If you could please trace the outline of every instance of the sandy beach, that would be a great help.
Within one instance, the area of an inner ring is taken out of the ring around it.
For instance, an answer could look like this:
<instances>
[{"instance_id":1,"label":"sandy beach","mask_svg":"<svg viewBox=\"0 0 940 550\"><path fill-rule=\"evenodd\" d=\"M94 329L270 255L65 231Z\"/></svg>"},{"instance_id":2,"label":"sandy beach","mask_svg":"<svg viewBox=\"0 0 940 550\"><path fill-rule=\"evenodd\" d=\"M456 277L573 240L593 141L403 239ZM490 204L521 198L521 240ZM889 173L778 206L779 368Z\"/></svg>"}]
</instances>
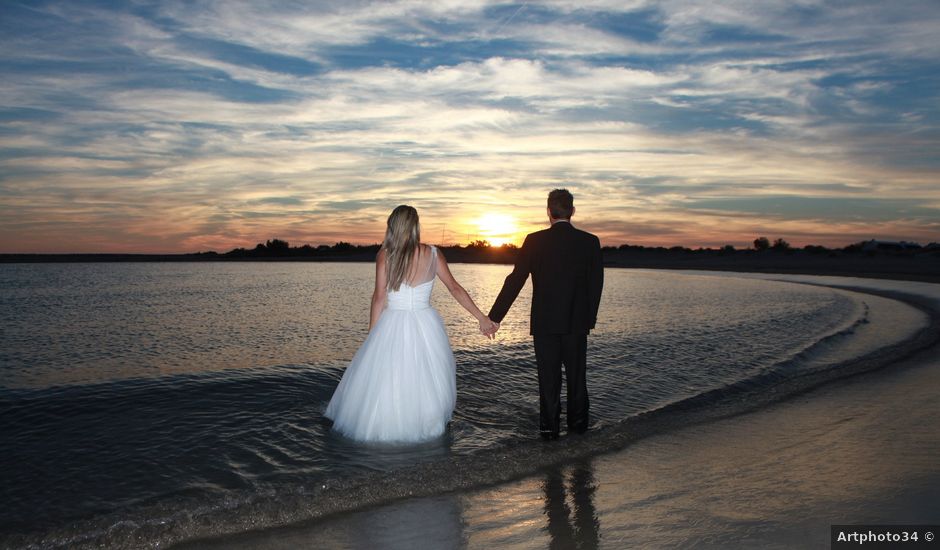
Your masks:
<instances>
[{"instance_id":1,"label":"sandy beach","mask_svg":"<svg viewBox=\"0 0 940 550\"><path fill-rule=\"evenodd\" d=\"M830 524L940 524L940 469L935 461L940 451L940 433L935 420L940 414L940 359L934 346L872 372L841 379L747 413L695 424L640 438L617 451L572 460L500 485L400 501L356 512L331 516L310 523L194 543L180 548L621 548L630 547L763 548L828 548ZM832 277L749 275L756 277L807 282L918 297L920 304L940 311L940 284Z\"/></svg>"}]
</instances>

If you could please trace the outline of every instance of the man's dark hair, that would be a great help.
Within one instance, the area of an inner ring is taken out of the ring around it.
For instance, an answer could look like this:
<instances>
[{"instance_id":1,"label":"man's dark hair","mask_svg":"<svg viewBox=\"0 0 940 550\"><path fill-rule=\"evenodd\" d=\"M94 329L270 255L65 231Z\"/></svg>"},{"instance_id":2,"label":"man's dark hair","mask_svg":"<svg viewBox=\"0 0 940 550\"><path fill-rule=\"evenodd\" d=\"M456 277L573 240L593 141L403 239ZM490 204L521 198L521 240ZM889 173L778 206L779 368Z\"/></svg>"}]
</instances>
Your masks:
<instances>
[{"instance_id":1,"label":"man's dark hair","mask_svg":"<svg viewBox=\"0 0 940 550\"><path fill-rule=\"evenodd\" d=\"M556 189L549 192L547 203L552 218L557 219L570 219L573 213L573 195L566 189Z\"/></svg>"}]
</instances>

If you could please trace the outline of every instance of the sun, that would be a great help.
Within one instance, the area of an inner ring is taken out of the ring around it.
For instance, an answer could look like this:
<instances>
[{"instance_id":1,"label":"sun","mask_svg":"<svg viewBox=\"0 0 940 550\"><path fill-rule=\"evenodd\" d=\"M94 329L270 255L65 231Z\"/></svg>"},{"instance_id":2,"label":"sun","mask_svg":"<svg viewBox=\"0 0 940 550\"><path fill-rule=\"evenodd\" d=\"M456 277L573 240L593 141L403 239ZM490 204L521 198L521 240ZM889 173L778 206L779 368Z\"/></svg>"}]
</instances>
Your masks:
<instances>
[{"instance_id":1,"label":"sun","mask_svg":"<svg viewBox=\"0 0 940 550\"><path fill-rule=\"evenodd\" d=\"M507 243L513 243L519 230L518 225L514 217L508 214L494 213L488 213L480 217L476 222L481 238L487 240L492 246L500 246Z\"/></svg>"}]
</instances>

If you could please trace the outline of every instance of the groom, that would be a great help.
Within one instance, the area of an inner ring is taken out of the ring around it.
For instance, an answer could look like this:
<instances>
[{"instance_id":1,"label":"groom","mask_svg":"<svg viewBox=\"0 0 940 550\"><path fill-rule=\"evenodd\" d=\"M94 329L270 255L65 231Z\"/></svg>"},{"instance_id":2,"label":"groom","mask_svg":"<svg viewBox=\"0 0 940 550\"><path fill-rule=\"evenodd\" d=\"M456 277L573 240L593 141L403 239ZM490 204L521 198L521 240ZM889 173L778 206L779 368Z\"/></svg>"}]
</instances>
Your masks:
<instances>
[{"instance_id":1,"label":"groom","mask_svg":"<svg viewBox=\"0 0 940 550\"><path fill-rule=\"evenodd\" d=\"M548 194L547 214L552 227L528 235L519 251L513 272L507 277L488 317L497 324L502 321L531 273L533 284L530 329L534 342L540 393L540 434L543 439L557 439L560 431L560 399L562 364L565 371L567 386L567 426L569 432L582 433L589 428L589 403L586 385L586 362L587 334L595 325L603 284L603 266L599 239L594 235L572 227L571 218L575 211L572 194L565 189L555 189Z\"/></svg>"}]
</instances>

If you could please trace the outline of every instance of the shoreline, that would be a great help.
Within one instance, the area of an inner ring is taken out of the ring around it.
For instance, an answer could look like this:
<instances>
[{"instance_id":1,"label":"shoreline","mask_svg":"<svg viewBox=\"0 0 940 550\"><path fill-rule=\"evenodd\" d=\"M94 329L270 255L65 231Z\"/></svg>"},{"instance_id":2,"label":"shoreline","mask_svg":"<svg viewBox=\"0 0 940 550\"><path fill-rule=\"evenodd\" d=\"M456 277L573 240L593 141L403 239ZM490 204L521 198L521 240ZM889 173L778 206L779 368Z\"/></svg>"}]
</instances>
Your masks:
<instances>
[{"instance_id":1,"label":"shoreline","mask_svg":"<svg viewBox=\"0 0 940 550\"><path fill-rule=\"evenodd\" d=\"M768 267L761 269L756 269L745 266L739 267L705 267L692 265L680 267L672 266L640 266L608 265L604 267L615 269L630 269L657 270L681 272L700 272L722 273L736 275L746 275L750 274L770 276L777 275L792 275L826 277L840 277L858 279L873 279L889 281L904 281L940 284L940 273L928 272L874 272L832 269L817 269L810 267L774 268Z\"/></svg>"},{"instance_id":2,"label":"shoreline","mask_svg":"<svg viewBox=\"0 0 940 550\"><path fill-rule=\"evenodd\" d=\"M784 253L774 252L749 253L743 251L734 255L687 253L659 254L644 254L614 253L605 257L605 267L686 271L712 271L744 274L777 275L803 275L847 277L869 279L894 280L940 283L940 255L924 254L906 256L883 254L844 254L832 256L798 252Z\"/></svg>"},{"instance_id":3,"label":"shoreline","mask_svg":"<svg viewBox=\"0 0 940 550\"><path fill-rule=\"evenodd\" d=\"M940 384L940 362L933 348L885 368L863 373L840 384L827 384L756 411L651 436L615 452L544 469L522 479L476 490L399 502L276 531L248 533L205 548L258 549L314 548L319 544L357 548L418 546L430 539L438 548L732 548L830 548L830 526L872 524L932 526L935 534L940 523L940 470L934 460L940 450L940 435L933 422L940 410L935 394Z\"/></svg>"},{"instance_id":4,"label":"shoreline","mask_svg":"<svg viewBox=\"0 0 940 550\"><path fill-rule=\"evenodd\" d=\"M715 403L698 396L632 417L617 425L590 432L582 436L569 436L548 445L523 445L495 450L470 471L451 461L425 465L409 473L411 490L407 494L377 495L368 491L372 484L381 484L381 475L362 479L356 487L325 488L322 494L307 495L295 503L305 508L306 518L232 535L218 534L178 543L178 548L197 548L213 543L223 546L243 541L266 539L265 548L282 530L313 529L318 525L373 510L401 507L416 500L438 499L445 495L462 495L511 485L547 469L564 468L574 463L596 460L601 457L624 452L646 440L684 430L691 430L763 411L825 388L838 388L833 382L845 379L854 379L866 373L876 377L878 372L940 348L940 302L936 298L891 290L880 290L843 281L842 285L825 284L848 290L884 296L910 304L928 315L928 325L903 342L881 349L850 361L836 369L829 369L755 388L740 388L725 395ZM447 479L446 486L428 486L428 479ZM338 501L359 502L355 507L342 506ZM765 279L771 275L751 274ZM320 501L319 505L311 506L310 501Z\"/></svg>"},{"instance_id":5,"label":"shoreline","mask_svg":"<svg viewBox=\"0 0 940 550\"><path fill-rule=\"evenodd\" d=\"M940 495L940 472L931 459L940 449L940 434L923 424L940 413L940 403L923 397L940 383L940 361L928 351L896 364L897 368L860 374L843 385L829 384L754 412L652 436L622 450L545 469L517 480L472 490L405 500L296 525L182 544L173 548L277 550L330 547L357 548L679 548L829 548L830 524L940 524L936 503ZM897 433L897 421L906 418L908 431Z\"/></svg>"}]
</instances>

